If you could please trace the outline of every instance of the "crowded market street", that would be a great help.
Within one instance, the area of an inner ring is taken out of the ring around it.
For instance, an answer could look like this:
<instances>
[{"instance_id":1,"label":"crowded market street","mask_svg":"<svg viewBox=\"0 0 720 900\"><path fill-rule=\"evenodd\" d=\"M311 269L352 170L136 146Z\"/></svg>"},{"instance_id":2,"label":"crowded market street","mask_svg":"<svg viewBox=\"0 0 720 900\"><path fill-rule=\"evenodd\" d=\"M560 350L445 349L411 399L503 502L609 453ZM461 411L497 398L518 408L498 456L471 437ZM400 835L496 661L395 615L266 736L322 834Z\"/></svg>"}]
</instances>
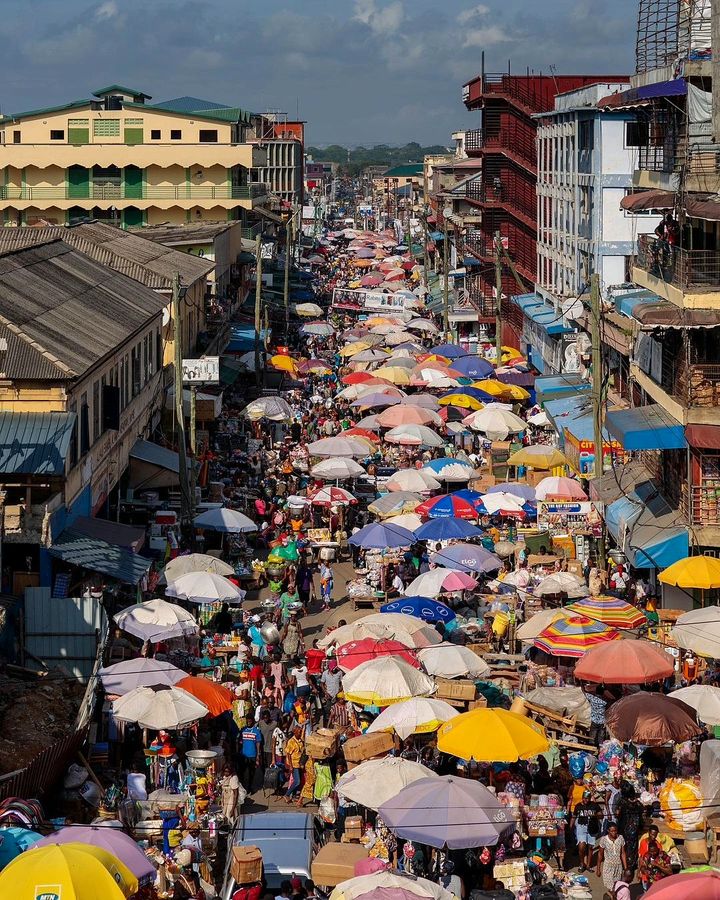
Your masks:
<instances>
[{"instance_id":1,"label":"crowded market street","mask_svg":"<svg viewBox=\"0 0 720 900\"><path fill-rule=\"evenodd\" d=\"M608 534L602 501L560 438L539 392L537 373L517 349L487 341L472 348L450 332L428 289L431 250L421 235L365 231L331 219L291 265L296 299L275 311L262 339L256 324L253 346L224 356L231 374L194 474L205 504L140 586L143 597L113 611L115 633L97 677L91 749L62 773L60 789L38 797L6 797L0 804L0 898L173 898L383 900L567 900L716 897L720 796L720 689L714 659L720 656L720 620L710 605L666 620L657 609L658 582L711 592L720 588L720 561L689 556L652 575L631 565Z\"/></svg>"}]
</instances>

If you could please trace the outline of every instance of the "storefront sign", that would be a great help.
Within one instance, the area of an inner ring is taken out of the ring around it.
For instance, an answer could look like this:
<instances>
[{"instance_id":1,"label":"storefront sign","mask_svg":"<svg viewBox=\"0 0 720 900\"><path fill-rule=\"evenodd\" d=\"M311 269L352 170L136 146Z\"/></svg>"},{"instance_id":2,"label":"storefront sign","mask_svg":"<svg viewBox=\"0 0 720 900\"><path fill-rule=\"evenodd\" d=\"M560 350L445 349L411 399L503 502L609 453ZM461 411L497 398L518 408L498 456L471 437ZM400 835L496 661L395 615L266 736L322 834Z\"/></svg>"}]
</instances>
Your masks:
<instances>
[{"instance_id":1,"label":"storefront sign","mask_svg":"<svg viewBox=\"0 0 720 900\"><path fill-rule=\"evenodd\" d=\"M566 426L564 430L565 446L565 454L572 468L580 475L591 476L595 473L595 445L593 440L579 440ZM616 441L603 441L603 471L615 465L621 465L624 460L624 454L622 446Z\"/></svg>"},{"instance_id":2,"label":"storefront sign","mask_svg":"<svg viewBox=\"0 0 720 900\"><path fill-rule=\"evenodd\" d=\"M580 531L591 531L595 536L600 536L602 527L602 516L604 504L594 501L539 501L537 505L537 516L538 528L559 532L574 533Z\"/></svg>"}]
</instances>

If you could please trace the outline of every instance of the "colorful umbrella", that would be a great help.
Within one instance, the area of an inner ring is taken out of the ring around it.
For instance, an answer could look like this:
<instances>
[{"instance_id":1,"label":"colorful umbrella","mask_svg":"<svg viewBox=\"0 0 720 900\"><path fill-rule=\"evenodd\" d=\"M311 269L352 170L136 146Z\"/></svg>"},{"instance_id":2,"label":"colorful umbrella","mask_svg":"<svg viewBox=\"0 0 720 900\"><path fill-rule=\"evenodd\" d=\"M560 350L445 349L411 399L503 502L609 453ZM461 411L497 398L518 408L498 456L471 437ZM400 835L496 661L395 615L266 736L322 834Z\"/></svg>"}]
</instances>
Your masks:
<instances>
[{"instance_id":1,"label":"colorful umbrella","mask_svg":"<svg viewBox=\"0 0 720 900\"><path fill-rule=\"evenodd\" d=\"M455 570L471 573L471 572L483 574L501 569L503 565L502 561L494 554L490 552L482 546L464 543L455 543L431 554L430 561L440 566Z\"/></svg>"},{"instance_id":2,"label":"colorful umbrella","mask_svg":"<svg viewBox=\"0 0 720 900\"><path fill-rule=\"evenodd\" d=\"M533 757L548 750L550 746L542 727L523 716L503 709L479 708L460 715L444 724L438 732L438 750L463 759L481 762L515 762Z\"/></svg>"},{"instance_id":3,"label":"colorful umbrella","mask_svg":"<svg viewBox=\"0 0 720 900\"><path fill-rule=\"evenodd\" d=\"M635 607L620 598L612 596L599 595L587 597L564 608L570 614L583 616L601 622L609 627L630 629L638 628L647 623L645 615Z\"/></svg>"},{"instance_id":4,"label":"colorful umbrella","mask_svg":"<svg viewBox=\"0 0 720 900\"><path fill-rule=\"evenodd\" d=\"M428 427L423 425L410 424L406 425L401 425L393 428L385 434L384 438L385 442L408 446L415 446L428 448L439 447L443 446L445 442L438 434Z\"/></svg>"},{"instance_id":5,"label":"colorful umbrella","mask_svg":"<svg viewBox=\"0 0 720 900\"><path fill-rule=\"evenodd\" d=\"M450 622L456 618L455 613L445 604L430 597L422 596L405 596L387 603L380 607L380 613L399 613L416 617L429 622Z\"/></svg>"},{"instance_id":6,"label":"colorful umbrella","mask_svg":"<svg viewBox=\"0 0 720 900\"><path fill-rule=\"evenodd\" d=\"M313 505L325 507L331 507L337 505L353 505L357 503L357 499L348 491L339 487L326 485L308 496L308 500Z\"/></svg>"},{"instance_id":7,"label":"colorful umbrella","mask_svg":"<svg viewBox=\"0 0 720 900\"><path fill-rule=\"evenodd\" d=\"M395 731L403 741L412 734L423 734L435 732L445 722L453 718L459 714L457 710L444 701L431 698L418 697L392 705L384 709L376 719L369 726L366 733L373 733L387 731Z\"/></svg>"},{"instance_id":8,"label":"colorful umbrella","mask_svg":"<svg viewBox=\"0 0 720 900\"><path fill-rule=\"evenodd\" d=\"M377 549L401 547L410 547L415 541L413 533L403 528L381 523L369 523L349 538L349 543L366 549L371 548Z\"/></svg>"},{"instance_id":9,"label":"colorful umbrella","mask_svg":"<svg viewBox=\"0 0 720 900\"><path fill-rule=\"evenodd\" d=\"M647 641L633 640L623 640L601 644L591 647L575 667L575 676L577 680L611 684L648 684L661 681L674 673L674 662L671 656Z\"/></svg>"},{"instance_id":10,"label":"colorful umbrella","mask_svg":"<svg viewBox=\"0 0 720 900\"><path fill-rule=\"evenodd\" d=\"M189 693L208 708L211 716L215 717L231 709L234 697L230 690L222 685L203 677L185 676L176 686Z\"/></svg>"},{"instance_id":11,"label":"colorful umbrella","mask_svg":"<svg viewBox=\"0 0 720 900\"><path fill-rule=\"evenodd\" d=\"M467 355L454 359L452 364L453 369L465 376L475 378L484 378L492 374L494 370L492 365L486 360L477 356Z\"/></svg>"},{"instance_id":12,"label":"colorful umbrella","mask_svg":"<svg viewBox=\"0 0 720 900\"><path fill-rule=\"evenodd\" d=\"M99 848L119 859L137 879L140 886L154 882L156 875L156 868L132 838L118 828L112 827L73 825L59 830L37 842L37 848L76 843Z\"/></svg>"},{"instance_id":13,"label":"colorful umbrella","mask_svg":"<svg viewBox=\"0 0 720 900\"><path fill-rule=\"evenodd\" d=\"M504 833L515 826L512 811L501 805L495 794L479 782L450 775L419 779L401 790L397 795L380 806L377 813L383 821L398 837L437 848L460 849L495 845ZM418 816L418 810L423 810L422 818Z\"/></svg>"},{"instance_id":14,"label":"colorful umbrella","mask_svg":"<svg viewBox=\"0 0 720 900\"><path fill-rule=\"evenodd\" d=\"M476 506L455 494L446 494L432 497L421 504L416 510L417 514L431 519L442 518L453 518L477 521L479 514Z\"/></svg>"},{"instance_id":15,"label":"colorful umbrella","mask_svg":"<svg viewBox=\"0 0 720 900\"><path fill-rule=\"evenodd\" d=\"M339 667L345 672L351 671L361 664L382 657L393 656L401 658L410 665L420 669L420 665L413 651L400 642L392 639L383 639L365 638L339 645L335 651Z\"/></svg>"},{"instance_id":16,"label":"colorful umbrella","mask_svg":"<svg viewBox=\"0 0 720 900\"><path fill-rule=\"evenodd\" d=\"M0 873L0 896L20 900L95 900L101 896L104 900L118 900L129 897L138 890L138 879L116 856L101 848L74 842L32 848L21 854Z\"/></svg>"},{"instance_id":17,"label":"colorful umbrella","mask_svg":"<svg viewBox=\"0 0 720 900\"><path fill-rule=\"evenodd\" d=\"M462 390L458 390L444 395L437 402L442 406L453 406L467 410L467 409L479 411L483 409L483 400L475 397Z\"/></svg>"},{"instance_id":18,"label":"colorful umbrella","mask_svg":"<svg viewBox=\"0 0 720 900\"><path fill-rule=\"evenodd\" d=\"M484 534L479 528L463 520L451 518L439 518L430 520L414 533L415 540L460 540L473 537L480 537Z\"/></svg>"},{"instance_id":19,"label":"colorful umbrella","mask_svg":"<svg viewBox=\"0 0 720 900\"><path fill-rule=\"evenodd\" d=\"M477 586L477 581L466 573L456 571L443 568L435 568L418 576L405 588L408 596L436 597L441 592L453 592L472 589Z\"/></svg>"},{"instance_id":20,"label":"colorful umbrella","mask_svg":"<svg viewBox=\"0 0 720 900\"><path fill-rule=\"evenodd\" d=\"M537 469L550 469L568 464L567 460L564 454L556 448L543 445L531 445L518 451L508 458L507 463L510 466L522 466L531 467Z\"/></svg>"},{"instance_id":21,"label":"colorful umbrella","mask_svg":"<svg viewBox=\"0 0 720 900\"><path fill-rule=\"evenodd\" d=\"M36 844L42 839L42 835L31 830L18 827L8 827L6 828L0 828L0 870L2 870L18 856L25 851Z\"/></svg>"},{"instance_id":22,"label":"colorful umbrella","mask_svg":"<svg viewBox=\"0 0 720 900\"><path fill-rule=\"evenodd\" d=\"M474 679L487 676L490 671L489 665L468 647L449 643L442 643L435 646L418 651L418 656L426 672L431 676L449 679L470 677Z\"/></svg>"},{"instance_id":23,"label":"colorful umbrella","mask_svg":"<svg viewBox=\"0 0 720 900\"><path fill-rule=\"evenodd\" d=\"M537 500L544 500L550 497L565 500L576 500L585 501L589 498L578 481L574 479L562 476L549 476L541 480L535 487L535 492Z\"/></svg>"},{"instance_id":24,"label":"colorful umbrella","mask_svg":"<svg viewBox=\"0 0 720 900\"><path fill-rule=\"evenodd\" d=\"M549 654L555 656L582 657L589 648L599 643L621 639L620 631L609 628L603 624L583 616L563 616L546 627L534 641L535 646Z\"/></svg>"},{"instance_id":25,"label":"colorful umbrella","mask_svg":"<svg viewBox=\"0 0 720 900\"><path fill-rule=\"evenodd\" d=\"M680 559L660 573L659 579L662 583L688 589L700 589L705 590L720 588L720 559L702 555Z\"/></svg>"},{"instance_id":26,"label":"colorful umbrella","mask_svg":"<svg viewBox=\"0 0 720 900\"><path fill-rule=\"evenodd\" d=\"M383 803L395 796L407 785L422 778L437 777L431 770L422 764L398 757L384 757L386 758L365 760L356 767L339 778L335 788L344 798L367 808L375 810ZM375 875L351 879L342 883L331 895L332 900L343 898L350 900L361 897L374 890L380 890L380 897L385 896L381 886L398 880L401 884L408 879L386 870ZM420 894L410 888L410 896L429 896L425 893ZM414 887L424 879L413 879L410 883ZM357 890L353 890L357 881Z\"/></svg>"},{"instance_id":27,"label":"colorful umbrella","mask_svg":"<svg viewBox=\"0 0 720 900\"><path fill-rule=\"evenodd\" d=\"M443 422L435 411L417 406L409 405L398 405L390 409L386 409L378 415L378 421L381 426L385 428L393 428L403 425L427 425L440 426Z\"/></svg>"},{"instance_id":28,"label":"colorful umbrella","mask_svg":"<svg viewBox=\"0 0 720 900\"><path fill-rule=\"evenodd\" d=\"M703 729L697 723L695 710L680 700L658 693L641 691L622 698L611 705L606 712L606 724L611 734L618 740L624 743L630 742L647 746L659 746L670 743L681 743L692 739L700 734Z\"/></svg>"},{"instance_id":29,"label":"colorful umbrella","mask_svg":"<svg viewBox=\"0 0 720 900\"><path fill-rule=\"evenodd\" d=\"M650 889L642 896L651 900L691 900L720 900L720 873L716 870L707 870L709 871L681 873L667 877L651 885Z\"/></svg>"},{"instance_id":30,"label":"colorful umbrella","mask_svg":"<svg viewBox=\"0 0 720 900\"><path fill-rule=\"evenodd\" d=\"M432 472L426 470L408 469L403 469L394 473L388 480L386 484L388 491L393 492L397 491L406 492L426 493L440 488L441 484L434 476Z\"/></svg>"},{"instance_id":31,"label":"colorful umbrella","mask_svg":"<svg viewBox=\"0 0 720 900\"><path fill-rule=\"evenodd\" d=\"M366 706L384 707L417 696L429 696L437 690L434 680L408 663L403 659L395 657L380 657L360 664L343 677L343 689L346 699L350 702Z\"/></svg>"}]
</instances>

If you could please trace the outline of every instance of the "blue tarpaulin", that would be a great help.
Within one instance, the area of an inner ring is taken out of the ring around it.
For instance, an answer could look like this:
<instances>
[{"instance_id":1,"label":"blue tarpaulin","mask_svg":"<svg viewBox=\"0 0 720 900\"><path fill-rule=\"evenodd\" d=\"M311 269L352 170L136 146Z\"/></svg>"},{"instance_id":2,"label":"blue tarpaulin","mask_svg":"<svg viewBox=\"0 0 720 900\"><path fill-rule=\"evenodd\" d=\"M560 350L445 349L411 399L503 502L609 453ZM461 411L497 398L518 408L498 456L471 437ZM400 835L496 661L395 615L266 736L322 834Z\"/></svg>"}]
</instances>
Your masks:
<instances>
[{"instance_id":1,"label":"blue tarpaulin","mask_svg":"<svg viewBox=\"0 0 720 900\"><path fill-rule=\"evenodd\" d=\"M254 349L255 345L255 333L254 326L249 324L234 324L231 329L231 335L227 350L228 353L242 353ZM261 340L264 341L265 337L264 329L261 333Z\"/></svg>"},{"instance_id":2,"label":"blue tarpaulin","mask_svg":"<svg viewBox=\"0 0 720 900\"><path fill-rule=\"evenodd\" d=\"M632 566L636 568L664 568L687 556L689 552L688 530L681 524L682 518L680 513L669 506L652 481L647 481L637 485L630 493L607 506L605 512L606 527L618 546L627 556Z\"/></svg>"},{"instance_id":3,"label":"blue tarpaulin","mask_svg":"<svg viewBox=\"0 0 720 900\"><path fill-rule=\"evenodd\" d=\"M673 418L658 403L632 409L609 411L606 416L606 422L608 429L615 439L628 451L647 450L682 449L687 447L683 425Z\"/></svg>"},{"instance_id":4,"label":"blue tarpaulin","mask_svg":"<svg viewBox=\"0 0 720 900\"><path fill-rule=\"evenodd\" d=\"M635 307L642 303L655 302L659 302L660 298L655 294L647 290L643 290L634 291L619 295L614 298L616 309L621 313L632 318Z\"/></svg>"}]
</instances>

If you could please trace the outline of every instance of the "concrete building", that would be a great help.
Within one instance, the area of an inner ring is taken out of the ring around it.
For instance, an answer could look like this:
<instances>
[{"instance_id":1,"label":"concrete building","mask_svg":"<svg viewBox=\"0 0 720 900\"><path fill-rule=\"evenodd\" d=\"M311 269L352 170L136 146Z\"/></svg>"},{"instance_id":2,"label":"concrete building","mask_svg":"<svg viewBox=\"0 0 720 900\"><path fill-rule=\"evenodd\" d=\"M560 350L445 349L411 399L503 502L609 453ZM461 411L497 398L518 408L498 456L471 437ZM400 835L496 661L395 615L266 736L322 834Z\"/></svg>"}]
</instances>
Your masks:
<instances>
[{"instance_id":1,"label":"concrete building","mask_svg":"<svg viewBox=\"0 0 720 900\"><path fill-rule=\"evenodd\" d=\"M233 219L247 223L247 214L267 200L269 188L256 177L258 167L267 165L267 152L259 143L267 128L263 119L242 109L186 97L153 105L145 92L114 85L95 91L92 97L59 106L3 115L0 119L0 215L5 225L64 224L90 218L128 227L145 224L197 222Z\"/></svg>"},{"instance_id":2,"label":"concrete building","mask_svg":"<svg viewBox=\"0 0 720 900\"><path fill-rule=\"evenodd\" d=\"M266 152L266 162L257 169L257 180L268 185L270 194L282 203L302 207L304 195L304 132L305 122L297 120L288 120L287 114L274 111L265 114L263 118L265 125L260 145Z\"/></svg>"}]
</instances>

